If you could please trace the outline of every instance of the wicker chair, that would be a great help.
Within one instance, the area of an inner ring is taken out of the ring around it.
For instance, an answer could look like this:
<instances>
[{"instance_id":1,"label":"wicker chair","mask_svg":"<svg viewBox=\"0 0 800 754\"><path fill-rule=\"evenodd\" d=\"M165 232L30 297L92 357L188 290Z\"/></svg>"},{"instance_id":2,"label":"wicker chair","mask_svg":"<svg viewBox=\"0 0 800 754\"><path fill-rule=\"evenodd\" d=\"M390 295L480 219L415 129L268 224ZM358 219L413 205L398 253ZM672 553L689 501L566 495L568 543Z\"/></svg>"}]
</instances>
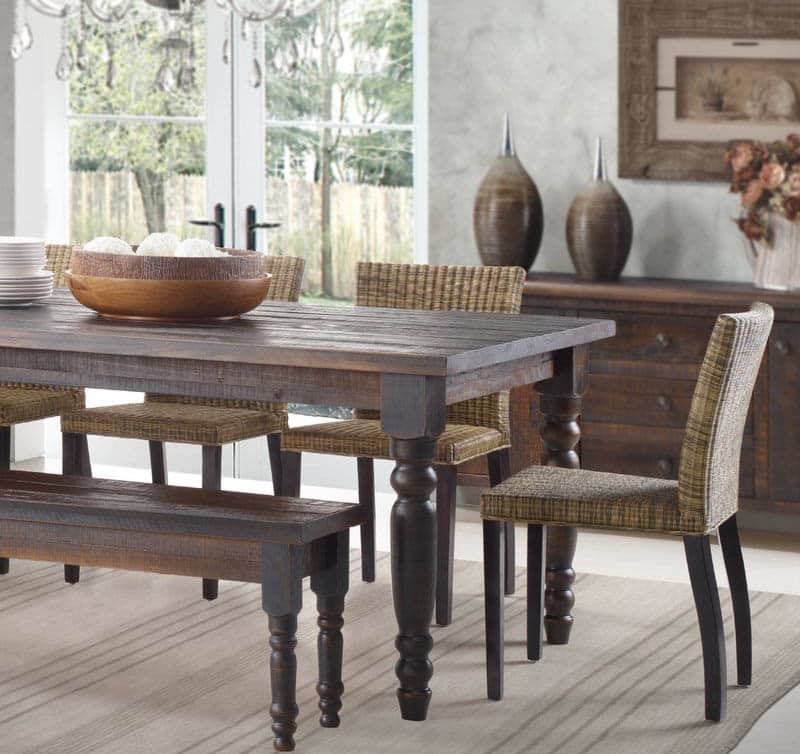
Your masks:
<instances>
[{"instance_id":1,"label":"wicker chair","mask_svg":"<svg viewBox=\"0 0 800 754\"><path fill-rule=\"evenodd\" d=\"M11 443L11 425L58 416L65 411L81 408L85 405L85 394L82 388L66 388L5 382L0 382L0 469L8 469L10 465ZM49 245L46 249L46 268L54 273L54 285L61 287L65 285L64 272L69 266L71 246ZM7 558L0 557L0 576L9 573L9 562ZM82 451L87 452L84 445Z\"/></svg>"},{"instance_id":2,"label":"wicker chair","mask_svg":"<svg viewBox=\"0 0 800 754\"><path fill-rule=\"evenodd\" d=\"M286 405L264 401L207 399L146 393L145 402L71 411L62 415L61 422L65 473L92 474L88 468L84 468L77 448L85 447L87 434L145 440L149 440L152 482L158 484L168 483L164 442L188 443L202 446L202 486L206 489L219 490L222 482L222 445L261 436L267 437L273 486L276 491L281 488L281 434L288 426L288 413ZM302 258L265 257L265 270L273 276L267 301L298 302L306 262ZM218 580L203 579L203 596L209 601L218 596ZM79 580L79 566L66 566L65 577L71 584Z\"/></svg>"},{"instance_id":3,"label":"wicker chair","mask_svg":"<svg viewBox=\"0 0 800 754\"><path fill-rule=\"evenodd\" d=\"M716 322L698 378L684 435L677 481L546 467L532 467L517 474L482 496L481 511L484 522L484 564L485 568L488 696L494 700L502 698L503 674L503 599L500 591L503 575L501 527L508 522L528 523L528 659L540 660L542 653L545 526L561 526L632 530L682 535L700 628L705 676L705 713L707 720L722 720L726 705L726 663L724 630L708 535L717 529L731 590L735 622L738 685L750 686L752 657L750 611L745 572L737 526L739 466L743 434L751 396L772 325L773 311L767 304L754 304L750 312L721 315Z\"/></svg>"},{"instance_id":4,"label":"wicker chair","mask_svg":"<svg viewBox=\"0 0 800 754\"><path fill-rule=\"evenodd\" d=\"M362 306L443 311L452 310L517 314L520 310L524 275L522 268L501 267L434 266L362 262L357 266L356 305ZM452 617L453 552L454 542L456 475L458 464L487 455L491 484L496 484L509 475L509 393L503 392L450 406L448 413L448 423L436 446L438 547L436 619L440 625L450 624ZM373 459L389 459L389 439L381 430L379 413L372 411L355 411L355 419L291 429L283 435L284 494L298 495L300 483L300 453L305 452L357 457L360 502L367 510L366 523L361 527L362 549L362 579L373 582L375 569L374 480ZM513 558L513 526L509 526L505 534L509 539L508 553ZM513 592L513 559L508 570L507 594Z\"/></svg>"}]
</instances>

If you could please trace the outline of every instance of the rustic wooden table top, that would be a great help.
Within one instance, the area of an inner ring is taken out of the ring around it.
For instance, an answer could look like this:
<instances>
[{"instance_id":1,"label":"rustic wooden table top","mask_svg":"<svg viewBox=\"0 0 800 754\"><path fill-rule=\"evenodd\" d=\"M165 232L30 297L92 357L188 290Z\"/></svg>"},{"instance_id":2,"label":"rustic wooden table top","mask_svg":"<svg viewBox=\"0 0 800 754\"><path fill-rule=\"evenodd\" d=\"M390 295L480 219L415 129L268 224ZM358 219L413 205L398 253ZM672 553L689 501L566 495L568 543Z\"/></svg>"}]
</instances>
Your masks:
<instances>
[{"instance_id":1,"label":"rustic wooden table top","mask_svg":"<svg viewBox=\"0 0 800 754\"><path fill-rule=\"evenodd\" d=\"M44 304L24 309L0 309L0 380L244 399L255 399L378 408L383 375L414 375L445 379L447 404L552 377L552 353L610 337L616 332L613 321L540 316L527 316L266 303L240 320L197 324L176 324L107 320L80 306L67 290L59 290Z\"/></svg>"},{"instance_id":2,"label":"rustic wooden table top","mask_svg":"<svg viewBox=\"0 0 800 754\"><path fill-rule=\"evenodd\" d=\"M25 309L0 309L0 346L126 356L141 356L274 365L344 368L354 370L444 376L529 355L545 353L595 341L615 334L613 321L542 316L526 316L347 307L335 307L266 303L240 320L193 324L176 324L105 320L79 305L67 291L57 290L45 304Z\"/></svg>"}]
</instances>

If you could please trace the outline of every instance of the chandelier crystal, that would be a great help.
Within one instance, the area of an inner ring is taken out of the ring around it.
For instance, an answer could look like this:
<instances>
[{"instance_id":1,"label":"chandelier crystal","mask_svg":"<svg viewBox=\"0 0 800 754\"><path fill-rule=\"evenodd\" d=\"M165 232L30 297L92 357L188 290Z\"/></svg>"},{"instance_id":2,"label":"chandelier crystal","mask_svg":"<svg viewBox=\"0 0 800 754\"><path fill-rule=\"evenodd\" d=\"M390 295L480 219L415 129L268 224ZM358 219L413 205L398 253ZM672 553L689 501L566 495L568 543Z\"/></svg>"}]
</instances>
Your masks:
<instances>
[{"instance_id":1,"label":"chandelier crystal","mask_svg":"<svg viewBox=\"0 0 800 754\"><path fill-rule=\"evenodd\" d=\"M9 47L9 53L14 60L19 60L33 44L33 36L28 19L29 8L43 15L62 19L62 49L56 65L55 74L59 80L66 81L74 68L83 71L87 12L100 23L111 26L122 22L136 0L15 0L15 24ZM194 87L194 45L188 41L193 13L206 0L143 0L149 5L164 10L169 19L162 45L164 60L156 75L155 85L166 92L178 88L188 90ZM242 37L247 38L251 27L279 17L300 17L316 9L323 0L215 0L217 6L224 11L238 15L243 20ZM263 82L257 46L257 34L253 33L253 60L249 81L256 89ZM108 37L106 61L107 69L106 80L109 87L113 87L115 78L114 49ZM80 16L80 36L75 45L70 46L67 31L67 23L71 16ZM226 33L222 56L225 63L230 61L230 42Z\"/></svg>"}]
</instances>

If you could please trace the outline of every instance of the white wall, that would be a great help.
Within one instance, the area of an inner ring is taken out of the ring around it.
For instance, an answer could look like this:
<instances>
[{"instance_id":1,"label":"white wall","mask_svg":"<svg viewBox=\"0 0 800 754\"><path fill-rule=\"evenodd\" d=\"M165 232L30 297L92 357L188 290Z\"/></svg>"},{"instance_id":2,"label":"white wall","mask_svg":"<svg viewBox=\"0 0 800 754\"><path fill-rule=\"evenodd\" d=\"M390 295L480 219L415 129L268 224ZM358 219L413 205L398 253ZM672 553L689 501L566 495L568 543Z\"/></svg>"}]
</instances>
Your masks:
<instances>
[{"instance_id":1,"label":"white wall","mask_svg":"<svg viewBox=\"0 0 800 754\"><path fill-rule=\"evenodd\" d=\"M9 106L14 100L14 62L8 54L0 54L0 167L0 235L12 235L14 223L14 108ZM10 31L13 27L14 3L1 3L0 8L0 31L10 40Z\"/></svg>"},{"instance_id":2,"label":"white wall","mask_svg":"<svg viewBox=\"0 0 800 754\"><path fill-rule=\"evenodd\" d=\"M590 175L595 136L602 135L606 143L611 177L616 177L617 125L617 0L438 0L430 5L430 256L432 262L473 264L479 261L472 233L472 208L475 192L500 145L503 112L510 111L514 125L519 156L539 186L545 208L545 236L534 270L573 271L565 246L564 222L571 199ZM740 235L731 221L738 204L722 184L681 183L625 180L616 182L631 209L635 226L634 248L624 274L736 280L751 280Z\"/></svg>"}]
</instances>

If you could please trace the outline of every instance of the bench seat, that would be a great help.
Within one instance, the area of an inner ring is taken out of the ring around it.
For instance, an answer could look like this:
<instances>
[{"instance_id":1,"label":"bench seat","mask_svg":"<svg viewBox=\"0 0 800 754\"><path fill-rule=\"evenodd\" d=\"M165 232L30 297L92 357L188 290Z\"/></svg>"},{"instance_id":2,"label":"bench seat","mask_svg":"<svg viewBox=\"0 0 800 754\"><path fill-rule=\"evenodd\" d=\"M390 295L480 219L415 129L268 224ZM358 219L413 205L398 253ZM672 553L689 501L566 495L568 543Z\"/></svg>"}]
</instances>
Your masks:
<instances>
[{"instance_id":1,"label":"bench seat","mask_svg":"<svg viewBox=\"0 0 800 754\"><path fill-rule=\"evenodd\" d=\"M353 504L181 487L26 472L0 471L0 551L13 558L261 583L261 551L263 543L305 545L364 522L362 508Z\"/></svg>"},{"instance_id":2,"label":"bench seat","mask_svg":"<svg viewBox=\"0 0 800 754\"><path fill-rule=\"evenodd\" d=\"M338 727L343 687L341 681L343 608L349 580L349 528L364 523L363 507L354 504L200 489L23 472L0 471L0 551L14 558L104 567L261 583L262 607L269 617L272 700L270 707L275 748L279 751L293 751L297 717L295 644L298 614L302 606L302 578L310 576L319 615L319 692L320 724L324 727Z\"/></svg>"}]
</instances>

